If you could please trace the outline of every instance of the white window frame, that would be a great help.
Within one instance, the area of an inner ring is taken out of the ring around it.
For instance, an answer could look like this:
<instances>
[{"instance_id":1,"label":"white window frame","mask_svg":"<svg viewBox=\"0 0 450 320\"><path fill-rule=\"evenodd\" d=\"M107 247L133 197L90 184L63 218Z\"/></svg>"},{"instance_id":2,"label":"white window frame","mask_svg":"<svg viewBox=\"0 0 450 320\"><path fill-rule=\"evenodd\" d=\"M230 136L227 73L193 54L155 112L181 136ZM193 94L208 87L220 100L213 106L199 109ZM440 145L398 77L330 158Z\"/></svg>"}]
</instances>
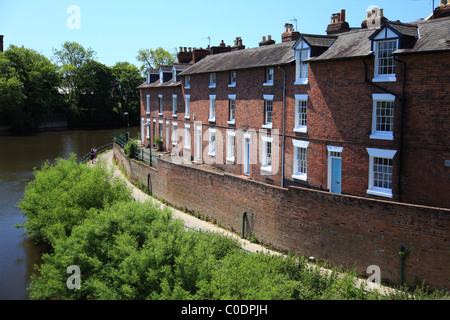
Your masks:
<instances>
[{"instance_id":1,"label":"white window frame","mask_svg":"<svg viewBox=\"0 0 450 320\"><path fill-rule=\"evenodd\" d=\"M177 96L178 95L174 94L172 96L172 117L175 118L176 118L178 113L177 104Z\"/></svg>"},{"instance_id":2,"label":"white window frame","mask_svg":"<svg viewBox=\"0 0 450 320\"><path fill-rule=\"evenodd\" d=\"M394 138L393 134L395 103L395 96L391 94L373 94L373 102L372 125L372 132L370 136L371 140L372 139L393 140ZM392 131L383 131L377 130L377 123L378 115L377 117L378 105L379 102L384 103L382 102L392 103Z\"/></svg>"},{"instance_id":3,"label":"white window frame","mask_svg":"<svg viewBox=\"0 0 450 320\"><path fill-rule=\"evenodd\" d=\"M146 114L149 115L150 113L150 94L147 94L146 97Z\"/></svg>"},{"instance_id":4,"label":"white window frame","mask_svg":"<svg viewBox=\"0 0 450 320\"><path fill-rule=\"evenodd\" d=\"M177 126L178 128L177 122L173 122L172 125L172 138L171 136L172 145L177 145L178 139Z\"/></svg>"},{"instance_id":5,"label":"white window frame","mask_svg":"<svg viewBox=\"0 0 450 320\"><path fill-rule=\"evenodd\" d=\"M208 131L209 135L208 142L208 155L211 157L215 157L216 153L216 129L209 128Z\"/></svg>"},{"instance_id":6,"label":"white window frame","mask_svg":"<svg viewBox=\"0 0 450 320\"><path fill-rule=\"evenodd\" d=\"M200 125L196 125L194 129L194 133L195 137L193 138L195 139L194 144L195 151L194 154L194 160L198 162L202 162L202 158L203 154L202 155L203 150L202 143L202 126Z\"/></svg>"},{"instance_id":7,"label":"white window frame","mask_svg":"<svg viewBox=\"0 0 450 320\"><path fill-rule=\"evenodd\" d=\"M373 50L375 58L374 74L374 78L371 80L374 82L395 82L396 80L396 62L393 55L391 56L393 63L394 73L387 74L383 73L379 73L380 64L379 51L379 45L383 43L391 42L395 42L396 43L395 48L393 52L397 50L399 42L398 37L396 38L376 38L373 42Z\"/></svg>"},{"instance_id":8,"label":"white window frame","mask_svg":"<svg viewBox=\"0 0 450 320\"><path fill-rule=\"evenodd\" d=\"M237 75L236 71L231 71L230 74L230 84L229 82L228 87L236 87L236 81Z\"/></svg>"},{"instance_id":9,"label":"white window frame","mask_svg":"<svg viewBox=\"0 0 450 320\"><path fill-rule=\"evenodd\" d=\"M230 163L234 163L235 161L235 151L236 141L235 137L237 132L229 130L228 132L227 130L227 150L226 161Z\"/></svg>"},{"instance_id":10,"label":"white window frame","mask_svg":"<svg viewBox=\"0 0 450 320\"><path fill-rule=\"evenodd\" d=\"M295 97L295 125L293 131L295 132L306 133L307 131L307 111L308 95L302 94L296 94ZM299 108L304 106L299 104L305 104L305 111L304 113L300 113L301 108Z\"/></svg>"},{"instance_id":11,"label":"white window frame","mask_svg":"<svg viewBox=\"0 0 450 320\"><path fill-rule=\"evenodd\" d=\"M163 114L163 95L161 94L158 95L159 101L158 100L159 104L159 111L158 113L161 117Z\"/></svg>"},{"instance_id":12,"label":"white window frame","mask_svg":"<svg viewBox=\"0 0 450 320\"><path fill-rule=\"evenodd\" d=\"M216 73L210 73L210 79L209 88L216 88Z\"/></svg>"},{"instance_id":13,"label":"white window frame","mask_svg":"<svg viewBox=\"0 0 450 320\"><path fill-rule=\"evenodd\" d=\"M190 117L190 95L185 95L185 119L189 119Z\"/></svg>"},{"instance_id":14,"label":"white window frame","mask_svg":"<svg viewBox=\"0 0 450 320\"><path fill-rule=\"evenodd\" d=\"M300 140L292 139L294 152L293 153L293 173L292 178L296 180L307 181L307 174L308 168L307 153L308 155L307 149L309 145L309 141ZM299 160L297 157L297 152L299 148L305 151L305 172L299 172L298 170Z\"/></svg>"},{"instance_id":15,"label":"white window frame","mask_svg":"<svg viewBox=\"0 0 450 320\"><path fill-rule=\"evenodd\" d=\"M186 76L185 77L185 83L184 88L186 89L190 89L190 76L188 75Z\"/></svg>"},{"instance_id":16,"label":"white window frame","mask_svg":"<svg viewBox=\"0 0 450 320\"><path fill-rule=\"evenodd\" d=\"M216 121L215 117L216 109L216 95L209 95L210 100L209 117L208 121L210 122L214 122Z\"/></svg>"},{"instance_id":17,"label":"white window frame","mask_svg":"<svg viewBox=\"0 0 450 320\"><path fill-rule=\"evenodd\" d=\"M147 119L147 124L149 124L147 127L147 132L146 137L148 141L150 138L150 128L151 120L149 119ZM151 144L151 141L149 141L149 144Z\"/></svg>"},{"instance_id":18,"label":"white window frame","mask_svg":"<svg viewBox=\"0 0 450 320\"><path fill-rule=\"evenodd\" d=\"M189 150L191 149L191 141L190 130L190 126L189 124L185 124L185 130L184 145L184 149Z\"/></svg>"},{"instance_id":19,"label":"white window frame","mask_svg":"<svg viewBox=\"0 0 450 320\"><path fill-rule=\"evenodd\" d=\"M170 146L170 141L171 143L169 136L170 138L170 123L171 122L167 121L165 123L165 139L166 149L169 150Z\"/></svg>"},{"instance_id":20,"label":"white window frame","mask_svg":"<svg viewBox=\"0 0 450 320\"><path fill-rule=\"evenodd\" d=\"M235 124L235 120L236 104L236 95L234 94L232 95L228 95L229 103L229 120L226 122L229 124ZM234 105L233 111L232 109L232 105Z\"/></svg>"},{"instance_id":21,"label":"white window frame","mask_svg":"<svg viewBox=\"0 0 450 320\"><path fill-rule=\"evenodd\" d=\"M264 103L264 122L262 126L262 128L268 129L272 129L273 127L273 105L274 95L263 95ZM267 101L271 101L272 105L271 115L270 120L272 121L266 121L268 120L267 105Z\"/></svg>"},{"instance_id":22,"label":"white window frame","mask_svg":"<svg viewBox=\"0 0 450 320\"><path fill-rule=\"evenodd\" d=\"M261 165L260 169L263 171L272 173L272 169L273 157L272 159L273 151L273 137L261 136L261 143L262 141L261 148ZM268 156L268 145L270 142L270 156Z\"/></svg>"},{"instance_id":23,"label":"white window frame","mask_svg":"<svg viewBox=\"0 0 450 320\"><path fill-rule=\"evenodd\" d=\"M274 82L274 68L272 67L265 69L265 82L262 84L265 86L273 86Z\"/></svg>"},{"instance_id":24,"label":"white window frame","mask_svg":"<svg viewBox=\"0 0 450 320\"><path fill-rule=\"evenodd\" d=\"M391 173L390 171L391 177L392 180L393 175L393 159L396 153L396 150L377 149L373 148L366 148L369 155L369 184L367 194L391 198L393 197L392 188L382 188L374 186L374 158L387 159L392 160ZM392 186L393 181L391 180L391 186Z\"/></svg>"}]
</instances>

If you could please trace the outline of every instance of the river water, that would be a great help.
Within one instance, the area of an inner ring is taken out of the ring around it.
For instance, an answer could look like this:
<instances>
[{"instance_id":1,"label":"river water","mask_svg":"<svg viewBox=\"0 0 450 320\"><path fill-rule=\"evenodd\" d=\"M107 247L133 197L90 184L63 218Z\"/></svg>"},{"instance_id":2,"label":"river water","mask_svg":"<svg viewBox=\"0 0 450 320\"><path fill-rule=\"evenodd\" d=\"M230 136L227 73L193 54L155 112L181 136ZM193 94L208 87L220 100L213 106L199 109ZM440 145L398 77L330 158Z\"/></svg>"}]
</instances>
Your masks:
<instances>
[{"instance_id":1,"label":"river water","mask_svg":"<svg viewBox=\"0 0 450 320\"><path fill-rule=\"evenodd\" d=\"M15 204L23 197L26 184L33 179L33 168L39 168L47 160L53 160L58 157L68 158L71 153L76 153L79 158L90 151L91 147L100 147L112 142L115 134L129 131L134 138L139 132L139 128L120 128L122 129L90 130L74 130L43 132L22 136L0 135L0 300L29 300L27 288L30 282L30 276L36 272L33 265L41 263L42 248L36 245L24 233L23 228L16 228L15 224L23 223L25 219Z\"/></svg>"}]
</instances>

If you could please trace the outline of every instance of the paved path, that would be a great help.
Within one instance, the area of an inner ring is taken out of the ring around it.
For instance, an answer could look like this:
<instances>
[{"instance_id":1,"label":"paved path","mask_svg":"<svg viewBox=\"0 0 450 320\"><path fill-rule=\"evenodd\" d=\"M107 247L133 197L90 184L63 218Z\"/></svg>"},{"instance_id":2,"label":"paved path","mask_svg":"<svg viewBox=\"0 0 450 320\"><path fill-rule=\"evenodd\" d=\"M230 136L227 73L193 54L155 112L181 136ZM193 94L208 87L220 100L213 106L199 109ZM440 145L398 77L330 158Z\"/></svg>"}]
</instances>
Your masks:
<instances>
[{"instance_id":1,"label":"paved path","mask_svg":"<svg viewBox=\"0 0 450 320\"><path fill-rule=\"evenodd\" d=\"M244 239L233 233L224 229L218 227L213 224L197 218L166 205L153 197L145 193L133 185L129 180L113 163L113 151L111 150L99 156L99 160L102 159L106 161L107 166L112 167L116 176L121 178L128 184L132 191L132 195L135 200L143 203L149 201L162 209L167 208L172 211L173 217L176 219L181 219L186 227L199 231L207 231L219 233L235 238L239 241L243 249L252 252L263 252L275 254L281 254L279 253L268 249Z\"/></svg>"}]
</instances>

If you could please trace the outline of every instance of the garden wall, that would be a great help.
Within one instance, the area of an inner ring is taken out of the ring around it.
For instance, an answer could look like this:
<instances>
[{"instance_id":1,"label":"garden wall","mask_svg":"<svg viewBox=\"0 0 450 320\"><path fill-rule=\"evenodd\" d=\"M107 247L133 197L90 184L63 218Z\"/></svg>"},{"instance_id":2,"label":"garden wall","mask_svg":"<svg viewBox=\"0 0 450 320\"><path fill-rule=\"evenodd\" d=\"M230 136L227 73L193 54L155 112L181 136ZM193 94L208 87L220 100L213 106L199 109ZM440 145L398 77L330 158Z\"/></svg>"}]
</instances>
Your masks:
<instances>
[{"instance_id":1,"label":"garden wall","mask_svg":"<svg viewBox=\"0 0 450 320\"><path fill-rule=\"evenodd\" d=\"M398 283L401 271L399 252L403 246L407 253L403 266L404 282L411 286L425 282L433 289L450 289L450 247L449 243L450 217L450 209L436 208L370 199L359 197L333 194L299 187L280 188L229 174L225 174L204 170L191 165L180 165L158 158L157 169L126 159L121 148L114 144L114 158L121 164L132 179L141 181L157 198L162 198L174 207L205 216L240 234L244 224L245 234L255 236L260 242L280 251L294 253L326 261L333 265L342 265L349 268L355 267L364 276L369 265L377 265L380 269L382 279Z\"/></svg>"}]
</instances>

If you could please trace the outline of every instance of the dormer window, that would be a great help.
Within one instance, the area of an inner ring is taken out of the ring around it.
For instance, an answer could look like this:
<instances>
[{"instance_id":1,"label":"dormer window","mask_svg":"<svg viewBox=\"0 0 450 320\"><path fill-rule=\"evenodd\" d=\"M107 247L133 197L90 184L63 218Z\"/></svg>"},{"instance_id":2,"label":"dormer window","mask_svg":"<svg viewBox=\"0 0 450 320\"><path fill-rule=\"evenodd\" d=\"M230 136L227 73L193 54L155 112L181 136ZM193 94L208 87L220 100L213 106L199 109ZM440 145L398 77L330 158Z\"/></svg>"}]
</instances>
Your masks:
<instances>
[{"instance_id":1,"label":"dormer window","mask_svg":"<svg viewBox=\"0 0 450 320\"><path fill-rule=\"evenodd\" d=\"M307 42L302 39L302 40L298 42L294 48L295 52L296 68L296 76L294 85L295 84L307 84L308 82L308 65L309 64L304 61L310 57L310 47L307 43Z\"/></svg>"},{"instance_id":2,"label":"dormer window","mask_svg":"<svg viewBox=\"0 0 450 320\"><path fill-rule=\"evenodd\" d=\"M377 82L381 82L396 81L396 61L393 53L399 49L404 49L410 47L417 40L418 34L417 26L409 24L405 24L394 22L386 22L369 37L374 55L374 77L372 81Z\"/></svg>"}]
</instances>

